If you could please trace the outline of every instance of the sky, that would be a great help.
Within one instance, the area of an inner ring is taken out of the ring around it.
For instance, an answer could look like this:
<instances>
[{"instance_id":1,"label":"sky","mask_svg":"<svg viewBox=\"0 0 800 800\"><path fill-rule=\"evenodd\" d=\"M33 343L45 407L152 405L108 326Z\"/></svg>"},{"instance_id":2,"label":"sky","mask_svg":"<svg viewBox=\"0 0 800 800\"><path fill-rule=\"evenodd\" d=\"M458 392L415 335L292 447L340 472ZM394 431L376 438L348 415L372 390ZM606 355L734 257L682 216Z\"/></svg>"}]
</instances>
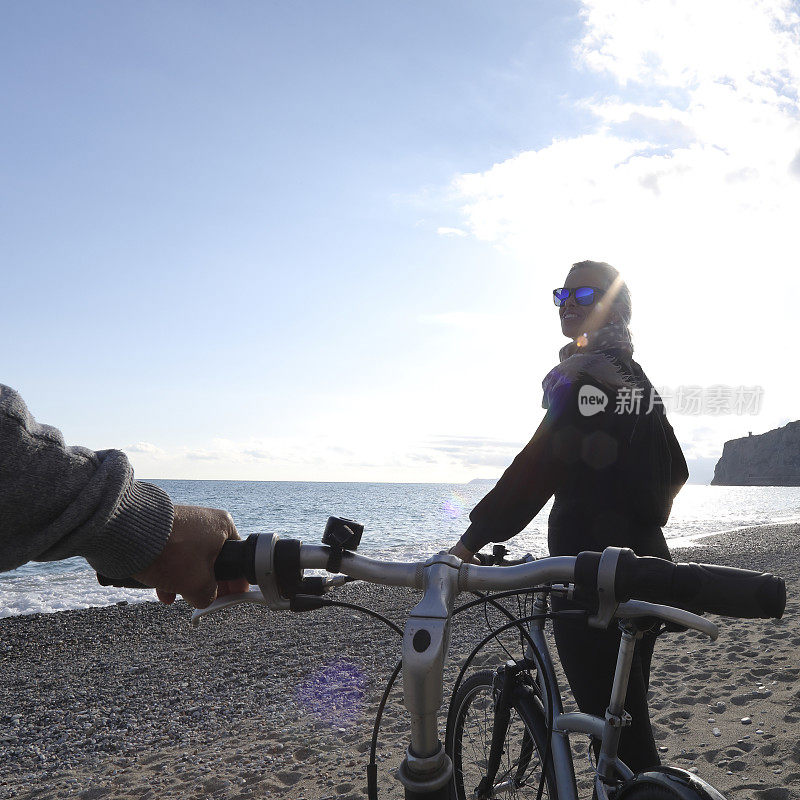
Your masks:
<instances>
[{"instance_id":1,"label":"sky","mask_svg":"<svg viewBox=\"0 0 800 800\"><path fill-rule=\"evenodd\" d=\"M768 430L800 417L796 364L800 193L800 3L783 0L600 0L486 3L465 1L105 2L41 0L0 5L0 327L4 343L0 381L20 391L37 419L60 428L69 444L126 450L140 478L453 482L498 476L542 420L541 382L564 343L551 295L575 260L604 260L619 268L632 291L635 355L655 385L677 399L669 414L696 482L708 482L725 440ZM746 391L760 399L743 413L708 413L680 401L689 386L696 396Z\"/></svg>"}]
</instances>

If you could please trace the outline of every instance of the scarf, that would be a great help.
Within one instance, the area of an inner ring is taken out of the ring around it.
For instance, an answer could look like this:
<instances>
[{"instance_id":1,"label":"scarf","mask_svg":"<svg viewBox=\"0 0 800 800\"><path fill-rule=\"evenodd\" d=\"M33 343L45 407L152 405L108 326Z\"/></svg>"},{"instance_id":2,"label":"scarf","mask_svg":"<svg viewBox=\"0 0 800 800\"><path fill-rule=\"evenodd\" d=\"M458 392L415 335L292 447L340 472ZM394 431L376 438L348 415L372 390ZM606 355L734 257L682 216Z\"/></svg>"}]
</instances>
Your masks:
<instances>
[{"instance_id":1,"label":"scarf","mask_svg":"<svg viewBox=\"0 0 800 800\"><path fill-rule=\"evenodd\" d=\"M565 345L559 352L559 364L546 375L542 384L544 392L542 403L542 408L549 408L553 392L564 385L572 384L582 374L590 377L614 390L627 386L634 386L633 380L603 351L620 351L629 359L633 354L633 345L628 328L623 323L611 322L594 332L580 335L578 339Z\"/></svg>"}]
</instances>

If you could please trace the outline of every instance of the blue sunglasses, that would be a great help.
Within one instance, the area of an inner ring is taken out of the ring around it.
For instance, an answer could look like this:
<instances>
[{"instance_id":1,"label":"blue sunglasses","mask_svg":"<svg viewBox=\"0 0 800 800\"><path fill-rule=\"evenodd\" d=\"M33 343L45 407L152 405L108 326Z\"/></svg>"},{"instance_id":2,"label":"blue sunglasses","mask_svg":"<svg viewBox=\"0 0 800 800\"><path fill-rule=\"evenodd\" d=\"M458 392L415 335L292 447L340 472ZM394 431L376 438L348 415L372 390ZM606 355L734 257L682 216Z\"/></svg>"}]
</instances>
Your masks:
<instances>
[{"instance_id":1,"label":"blue sunglasses","mask_svg":"<svg viewBox=\"0 0 800 800\"><path fill-rule=\"evenodd\" d=\"M577 304L583 306L588 306L594 303L597 295L603 296L604 291L593 287L579 287L575 288L558 288L553 290L554 304L558 307L563 306L572 293Z\"/></svg>"}]
</instances>

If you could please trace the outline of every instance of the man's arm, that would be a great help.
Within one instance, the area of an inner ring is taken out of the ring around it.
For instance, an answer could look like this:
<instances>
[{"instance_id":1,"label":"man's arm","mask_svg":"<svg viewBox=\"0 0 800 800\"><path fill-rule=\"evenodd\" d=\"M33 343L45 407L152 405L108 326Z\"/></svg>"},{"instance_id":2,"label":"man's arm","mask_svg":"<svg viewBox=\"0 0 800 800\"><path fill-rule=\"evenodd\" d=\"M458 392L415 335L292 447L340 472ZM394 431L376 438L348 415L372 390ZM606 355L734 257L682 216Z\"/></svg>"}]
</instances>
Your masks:
<instances>
[{"instance_id":1,"label":"man's arm","mask_svg":"<svg viewBox=\"0 0 800 800\"><path fill-rule=\"evenodd\" d=\"M172 530L173 506L168 496L158 487L134 479L132 468L125 455L117 450L92 451L82 447L66 447L61 433L53 427L36 423L19 394L0 384L0 570L12 569L30 560L55 560L77 555L83 556L95 570L112 578L128 577L149 567L163 550Z\"/></svg>"},{"instance_id":2,"label":"man's arm","mask_svg":"<svg viewBox=\"0 0 800 800\"><path fill-rule=\"evenodd\" d=\"M156 589L160 601L170 604L179 593L194 607L205 607L218 595L247 591L246 579L217 583L212 567L226 539L240 538L229 513L216 509L174 505L160 488L134 479L132 468L124 454L117 450L93 451L79 447L66 447L58 429L36 423L18 393L0 384L0 571L12 569L31 560L53 560L82 555L98 573L110 578L134 578Z\"/></svg>"}]
</instances>

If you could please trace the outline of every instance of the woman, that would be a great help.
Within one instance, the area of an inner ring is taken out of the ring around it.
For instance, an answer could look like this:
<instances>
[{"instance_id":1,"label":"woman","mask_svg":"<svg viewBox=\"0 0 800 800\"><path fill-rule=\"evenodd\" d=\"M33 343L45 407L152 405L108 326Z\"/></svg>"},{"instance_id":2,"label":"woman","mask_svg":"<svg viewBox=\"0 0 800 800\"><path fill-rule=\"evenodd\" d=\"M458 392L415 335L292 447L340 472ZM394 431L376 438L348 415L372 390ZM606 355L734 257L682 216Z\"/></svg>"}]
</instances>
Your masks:
<instances>
[{"instance_id":1,"label":"woman","mask_svg":"<svg viewBox=\"0 0 800 800\"><path fill-rule=\"evenodd\" d=\"M554 291L563 334L573 340L559 352L560 363L543 379L545 416L533 437L495 485L470 514L471 525L451 552L466 560L487 543L505 541L522 531L552 495L556 495L549 519L548 543L550 555L575 555L584 550L602 551L607 546L631 547L637 554L671 558L661 528L667 522L673 499L688 477L686 462L657 394L639 365L632 358L633 348L628 328L631 317L631 295L616 269L602 262L584 261L572 265L563 287ZM579 707L586 712L603 716L609 702L620 632L597 630L555 620L554 632L559 655ZM623 730L619 756L635 773L659 765L647 707L649 673L655 637L649 633L638 642L626 702L634 723ZM566 601L553 598L554 611L568 606Z\"/></svg>"}]
</instances>

